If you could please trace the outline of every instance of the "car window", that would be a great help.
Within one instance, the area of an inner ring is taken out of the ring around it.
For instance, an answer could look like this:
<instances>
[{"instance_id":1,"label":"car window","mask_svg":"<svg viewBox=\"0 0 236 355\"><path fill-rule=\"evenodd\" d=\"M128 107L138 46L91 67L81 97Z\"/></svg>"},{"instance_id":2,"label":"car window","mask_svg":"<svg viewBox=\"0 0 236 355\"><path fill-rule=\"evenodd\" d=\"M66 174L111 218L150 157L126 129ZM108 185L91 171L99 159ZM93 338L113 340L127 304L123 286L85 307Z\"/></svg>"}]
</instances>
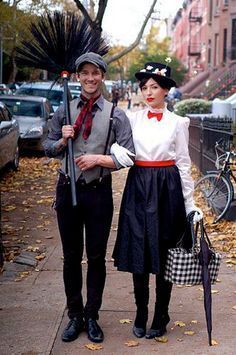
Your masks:
<instances>
[{"instance_id":1,"label":"car window","mask_svg":"<svg viewBox=\"0 0 236 355\"><path fill-rule=\"evenodd\" d=\"M44 117L43 116L43 108L41 103L31 101L21 100L23 101L18 100L14 100L10 99L12 100L5 100L4 102L8 108L10 110L11 114L21 116Z\"/></svg>"},{"instance_id":2,"label":"car window","mask_svg":"<svg viewBox=\"0 0 236 355\"><path fill-rule=\"evenodd\" d=\"M20 94L44 97L48 99L50 101L53 106L59 106L63 101L63 91L51 90L44 89L26 88L20 88L18 92L18 94Z\"/></svg>"}]
</instances>

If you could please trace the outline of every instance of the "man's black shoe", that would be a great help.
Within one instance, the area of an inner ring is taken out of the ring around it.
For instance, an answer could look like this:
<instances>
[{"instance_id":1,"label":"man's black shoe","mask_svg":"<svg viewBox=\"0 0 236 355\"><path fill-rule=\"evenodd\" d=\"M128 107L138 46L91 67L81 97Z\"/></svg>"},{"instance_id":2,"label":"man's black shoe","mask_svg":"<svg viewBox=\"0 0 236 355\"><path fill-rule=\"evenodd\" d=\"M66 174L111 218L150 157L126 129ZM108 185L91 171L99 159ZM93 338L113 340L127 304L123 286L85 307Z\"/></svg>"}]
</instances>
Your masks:
<instances>
[{"instance_id":1,"label":"man's black shoe","mask_svg":"<svg viewBox=\"0 0 236 355\"><path fill-rule=\"evenodd\" d=\"M145 337L147 338L145 339L152 339L156 337L160 337L164 335L166 332L167 331L165 326L158 329L154 329L150 328L147 332Z\"/></svg>"},{"instance_id":2,"label":"man's black shoe","mask_svg":"<svg viewBox=\"0 0 236 355\"><path fill-rule=\"evenodd\" d=\"M61 337L62 341L67 342L69 342L75 340L84 329L84 320L80 318L75 317L71 319L66 327L63 332Z\"/></svg>"},{"instance_id":3,"label":"man's black shoe","mask_svg":"<svg viewBox=\"0 0 236 355\"><path fill-rule=\"evenodd\" d=\"M86 330L88 335L88 339L93 342L95 343L99 343L103 341L104 339L104 335L102 330L98 324L97 321L90 318L86 321Z\"/></svg>"},{"instance_id":4,"label":"man's black shoe","mask_svg":"<svg viewBox=\"0 0 236 355\"><path fill-rule=\"evenodd\" d=\"M138 327L137 328L134 324L133 329L133 333L137 338L141 338L145 336L146 332L146 328Z\"/></svg>"}]
</instances>

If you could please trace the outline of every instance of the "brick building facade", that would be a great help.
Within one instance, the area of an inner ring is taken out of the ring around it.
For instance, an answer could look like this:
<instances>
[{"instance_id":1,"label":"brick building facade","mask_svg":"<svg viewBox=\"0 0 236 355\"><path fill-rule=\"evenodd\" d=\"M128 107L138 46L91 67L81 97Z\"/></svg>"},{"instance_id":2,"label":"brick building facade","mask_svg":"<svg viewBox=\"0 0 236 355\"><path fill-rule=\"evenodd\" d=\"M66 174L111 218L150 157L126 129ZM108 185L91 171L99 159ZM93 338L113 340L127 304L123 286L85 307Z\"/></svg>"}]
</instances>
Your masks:
<instances>
[{"instance_id":1,"label":"brick building facade","mask_svg":"<svg viewBox=\"0 0 236 355\"><path fill-rule=\"evenodd\" d=\"M192 80L201 83L201 78L204 80L209 79L208 83L213 80L212 73L219 70L219 76L215 75L219 83L223 84L223 78L226 68L231 68L236 62L236 0L185 0L176 15L172 23L171 44L171 50L180 61L185 65L188 70L187 81ZM236 69L232 74L236 74Z\"/></svg>"}]
</instances>

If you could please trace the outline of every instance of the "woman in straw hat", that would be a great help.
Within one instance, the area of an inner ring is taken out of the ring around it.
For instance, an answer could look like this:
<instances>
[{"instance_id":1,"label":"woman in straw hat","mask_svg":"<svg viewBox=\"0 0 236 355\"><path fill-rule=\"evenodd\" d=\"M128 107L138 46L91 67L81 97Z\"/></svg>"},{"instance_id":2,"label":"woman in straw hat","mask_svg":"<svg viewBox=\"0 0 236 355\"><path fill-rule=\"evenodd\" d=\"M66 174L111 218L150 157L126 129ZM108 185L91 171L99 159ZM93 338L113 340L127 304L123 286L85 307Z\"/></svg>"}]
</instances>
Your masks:
<instances>
[{"instance_id":1,"label":"woman in straw hat","mask_svg":"<svg viewBox=\"0 0 236 355\"><path fill-rule=\"evenodd\" d=\"M146 336L147 339L162 336L166 331L166 327L170 319L168 311L172 288L172 284L164 279L164 270L167 252L168 248L176 246L176 242L180 239L186 227L186 217L190 212L195 211L194 222L202 218L202 211L195 206L193 198L193 183L190 173L191 163L188 148L188 134L189 118L179 116L167 109L165 99L171 87L176 86L175 82L171 77L171 68L164 64L153 62L147 62L145 67L135 74L139 84L146 106L143 110L128 113L131 125L136 154L135 164L130 168L123 196L120 213L118 233L113 255L116 267L121 271L131 272L133 275L134 293L137 310L133 330L134 335L139 338ZM149 273L156 274L156 299L154 311L154 315L150 329L146 331L148 316L149 288ZM123 150L115 143L110 150L124 163L127 155L127 166L130 165L127 152Z\"/></svg>"}]
</instances>

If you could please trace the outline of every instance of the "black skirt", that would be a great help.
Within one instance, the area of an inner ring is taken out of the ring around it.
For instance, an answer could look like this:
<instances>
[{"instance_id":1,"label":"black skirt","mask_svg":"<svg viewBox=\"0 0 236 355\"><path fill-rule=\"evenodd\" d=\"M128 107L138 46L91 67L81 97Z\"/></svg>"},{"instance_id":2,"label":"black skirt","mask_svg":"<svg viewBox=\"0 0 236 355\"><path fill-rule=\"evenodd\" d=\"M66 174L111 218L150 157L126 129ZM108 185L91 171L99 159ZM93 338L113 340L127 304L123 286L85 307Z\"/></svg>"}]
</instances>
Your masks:
<instances>
[{"instance_id":1,"label":"black skirt","mask_svg":"<svg viewBox=\"0 0 236 355\"><path fill-rule=\"evenodd\" d=\"M123 195L120 212L117 238L113 252L114 264L120 271L126 271L134 273L150 273L157 274L162 273L165 263L166 255L168 248L176 246L177 241L182 237L186 227L186 214L179 171L177 166L161 167L142 167L134 165L129 171L126 184Z\"/></svg>"}]
</instances>

